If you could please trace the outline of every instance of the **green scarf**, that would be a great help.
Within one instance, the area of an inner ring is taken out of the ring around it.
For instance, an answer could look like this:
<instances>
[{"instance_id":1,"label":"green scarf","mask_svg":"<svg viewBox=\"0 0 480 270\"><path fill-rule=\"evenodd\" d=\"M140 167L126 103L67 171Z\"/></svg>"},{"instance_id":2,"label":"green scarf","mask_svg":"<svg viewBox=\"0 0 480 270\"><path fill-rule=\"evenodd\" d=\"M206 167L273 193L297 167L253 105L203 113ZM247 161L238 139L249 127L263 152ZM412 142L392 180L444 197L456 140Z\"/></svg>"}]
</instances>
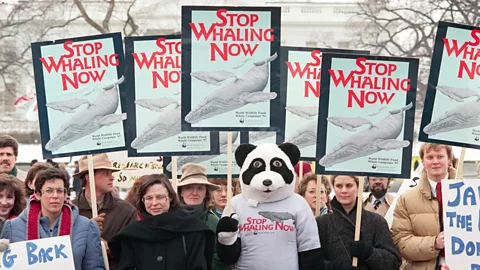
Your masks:
<instances>
[{"instance_id":1,"label":"green scarf","mask_svg":"<svg viewBox=\"0 0 480 270\"><path fill-rule=\"evenodd\" d=\"M18 172L16 166L14 166L12 170L9 174L15 176L16 177Z\"/></svg>"}]
</instances>

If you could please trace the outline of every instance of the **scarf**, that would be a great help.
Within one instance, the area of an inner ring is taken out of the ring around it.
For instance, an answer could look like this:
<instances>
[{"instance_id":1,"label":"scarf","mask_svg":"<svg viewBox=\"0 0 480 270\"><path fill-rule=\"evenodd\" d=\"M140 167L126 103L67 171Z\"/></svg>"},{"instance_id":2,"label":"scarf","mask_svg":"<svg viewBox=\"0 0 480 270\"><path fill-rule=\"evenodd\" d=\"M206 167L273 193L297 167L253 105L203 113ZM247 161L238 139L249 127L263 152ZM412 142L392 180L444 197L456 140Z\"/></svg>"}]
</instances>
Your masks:
<instances>
[{"instance_id":1,"label":"scarf","mask_svg":"<svg viewBox=\"0 0 480 270\"><path fill-rule=\"evenodd\" d=\"M15 176L16 177L18 173L18 171L16 167L15 165L9 174Z\"/></svg>"},{"instance_id":2,"label":"scarf","mask_svg":"<svg viewBox=\"0 0 480 270\"><path fill-rule=\"evenodd\" d=\"M203 204L195 205L182 205L182 208L188 213L197 217L198 217L202 214L207 210L205 204L206 203L201 203Z\"/></svg>"},{"instance_id":3,"label":"scarf","mask_svg":"<svg viewBox=\"0 0 480 270\"><path fill-rule=\"evenodd\" d=\"M40 238L40 233L39 228L41 213L41 204L39 200L33 195L30 198L30 208L27 214L27 240L35 240ZM70 235L72 230L73 221L72 220L72 207L71 203L67 197L62 208L62 211L60 215L60 220L59 225L58 236Z\"/></svg>"}]
</instances>

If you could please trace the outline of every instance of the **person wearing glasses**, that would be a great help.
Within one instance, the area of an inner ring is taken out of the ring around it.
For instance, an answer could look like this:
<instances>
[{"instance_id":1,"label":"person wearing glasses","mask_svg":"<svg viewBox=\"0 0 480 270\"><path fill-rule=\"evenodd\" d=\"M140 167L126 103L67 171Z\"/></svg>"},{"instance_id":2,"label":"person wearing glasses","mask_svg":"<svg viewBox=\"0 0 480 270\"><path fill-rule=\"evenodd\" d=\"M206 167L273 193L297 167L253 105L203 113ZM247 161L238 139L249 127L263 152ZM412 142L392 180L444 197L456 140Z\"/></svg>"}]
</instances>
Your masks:
<instances>
[{"instance_id":1,"label":"person wearing glasses","mask_svg":"<svg viewBox=\"0 0 480 270\"><path fill-rule=\"evenodd\" d=\"M299 184L298 189L298 194L302 196L307 202L314 213L315 213L316 203L317 198L316 194L317 190L317 175L311 173L307 173L304 177ZM320 210L319 215L327 214L327 213L331 212L331 201L329 195L332 191L332 187L327 177L325 176L321 176L320 193Z\"/></svg>"},{"instance_id":2,"label":"person wearing glasses","mask_svg":"<svg viewBox=\"0 0 480 270\"><path fill-rule=\"evenodd\" d=\"M99 228L96 222L80 216L78 208L69 201L67 196L68 180L67 176L64 170L55 168L49 168L39 174L36 179L34 193L31 197L26 209L16 218L5 222L0 238L7 239L12 243L26 241L69 235L71 239L72 250L74 259L75 269L94 270L105 269L101 249Z\"/></svg>"},{"instance_id":3,"label":"person wearing glasses","mask_svg":"<svg viewBox=\"0 0 480 270\"><path fill-rule=\"evenodd\" d=\"M109 243L110 249L117 263L117 269L140 269L144 270L155 269L175 269L179 270L194 269L198 270L211 269L213 254L214 232L198 218L182 210L178 198L171 185L167 176L160 174L154 174L144 177L144 183L138 187L137 198L137 207L144 220L132 223L126 226L122 231L115 235Z\"/></svg>"},{"instance_id":4,"label":"person wearing glasses","mask_svg":"<svg viewBox=\"0 0 480 270\"><path fill-rule=\"evenodd\" d=\"M221 220L222 214L227 204L227 179L225 178L208 178L209 182L216 185L220 186L220 188L213 191L213 198L214 204L212 208L212 212ZM234 178L232 180L232 198L237 194L238 184L238 179Z\"/></svg>"}]
</instances>

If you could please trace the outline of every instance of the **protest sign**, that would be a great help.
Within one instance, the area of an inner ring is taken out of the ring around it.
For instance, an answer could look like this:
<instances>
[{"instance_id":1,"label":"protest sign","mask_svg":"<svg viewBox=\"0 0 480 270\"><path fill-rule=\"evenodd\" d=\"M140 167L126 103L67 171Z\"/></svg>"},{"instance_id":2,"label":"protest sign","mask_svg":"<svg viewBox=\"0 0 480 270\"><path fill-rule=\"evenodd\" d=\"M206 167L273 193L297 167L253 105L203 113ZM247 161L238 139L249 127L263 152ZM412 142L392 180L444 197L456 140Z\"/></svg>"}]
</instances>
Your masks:
<instances>
[{"instance_id":1,"label":"protest sign","mask_svg":"<svg viewBox=\"0 0 480 270\"><path fill-rule=\"evenodd\" d=\"M144 175L157 174L163 173L162 157L128 157L127 151L120 151L116 152L108 153L109 158L112 162L113 167L119 169L121 171L113 173L114 179L114 185L120 187L125 188L129 188L134 184L135 180Z\"/></svg>"},{"instance_id":2,"label":"protest sign","mask_svg":"<svg viewBox=\"0 0 480 270\"><path fill-rule=\"evenodd\" d=\"M264 143L270 143L277 144L278 133L277 132L267 131L252 131L250 132L243 132L240 134L241 138L241 144L248 143L256 145Z\"/></svg>"},{"instance_id":3,"label":"protest sign","mask_svg":"<svg viewBox=\"0 0 480 270\"><path fill-rule=\"evenodd\" d=\"M123 122L126 118L124 78L123 47L120 33L109 34L74 38L61 40L32 43L32 52L43 155L44 158L59 157L117 151L126 149L124 126Z\"/></svg>"},{"instance_id":4,"label":"protest sign","mask_svg":"<svg viewBox=\"0 0 480 270\"><path fill-rule=\"evenodd\" d=\"M249 130L262 131L277 131L281 121L278 115L279 107L280 62L278 58L280 51L280 7L256 7L182 6L182 131L245 131Z\"/></svg>"},{"instance_id":5,"label":"protest sign","mask_svg":"<svg viewBox=\"0 0 480 270\"><path fill-rule=\"evenodd\" d=\"M286 110L279 110L284 120L281 130L284 132L279 132L277 143L289 142L298 146L301 153L301 160L315 161L317 135L318 110L320 91L320 76L322 57L322 52L360 54L369 54L369 51L348 50L338 49L294 47L286 47L282 46L281 51L281 106Z\"/></svg>"},{"instance_id":6,"label":"protest sign","mask_svg":"<svg viewBox=\"0 0 480 270\"><path fill-rule=\"evenodd\" d=\"M188 163L193 163L202 165L206 167L208 177L221 178L227 178L227 169L228 165L227 158L228 158L226 154L228 145L227 132L220 132L219 136L220 154L218 155L205 155L183 156L179 156L177 160L177 175L179 180L181 176L181 170L182 166ZM240 170L239 166L236 164L234 154L236 149L241 143L240 132L232 132L232 177L238 177ZM171 178L172 176L172 169L171 158L165 157L163 161L163 169L165 174Z\"/></svg>"},{"instance_id":7,"label":"protest sign","mask_svg":"<svg viewBox=\"0 0 480 270\"><path fill-rule=\"evenodd\" d=\"M128 91L127 96L127 112L129 116L127 120L129 128L127 132L128 152L130 156L147 156L201 154L218 154L218 133L202 132L181 132L180 94L181 88L181 41L180 36L145 36L125 38L126 54L126 74Z\"/></svg>"},{"instance_id":8,"label":"protest sign","mask_svg":"<svg viewBox=\"0 0 480 270\"><path fill-rule=\"evenodd\" d=\"M317 132L318 136L317 140L318 144L316 158L318 165L316 169L317 174L336 174L409 178L411 161L418 63L418 59L361 55L324 53L322 58L321 83L319 106L319 114Z\"/></svg>"},{"instance_id":9,"label":"protest sign","mask_svg":"<svg viewBox=\"0 0 480 270\"><path fill-rule=\"evenodd\" d=\"M419 140L421 141L480 149L480 92L478 82L480 72L479 63L480 49L477 48L480 43L480 27L469 26L439 21L432 59L430 73L419 135Z\"/></svg>"},{"instance_id":10,"label":"protest sign","mask_svg":"<svg viewBox=\"0 0 480 270\"><path fill-rule=\"evenodd\" d=\"M443 211L444 236L445 248L445 254L446 262L450 269L461 270L480 270L480 218L478 204L480 197L480 181L477 179L471 180L442 180Z\"/></svg>"},{"instance_id":11,"label":"protest sign","mask_svg":"<svg viewBox=\"0 0 480 270\"><path fill-rule=\"evenodd\" d=\"M10 244L9 249L4 252L0 253L0 268L6 268L16 270L23 270L27 269L36 270L48 270L52 269L75 270L75 266L74 264L70 236L61 236L59 237L52 237L43 239L28 241L18 242Z\"/></svg>"}]
</instances>

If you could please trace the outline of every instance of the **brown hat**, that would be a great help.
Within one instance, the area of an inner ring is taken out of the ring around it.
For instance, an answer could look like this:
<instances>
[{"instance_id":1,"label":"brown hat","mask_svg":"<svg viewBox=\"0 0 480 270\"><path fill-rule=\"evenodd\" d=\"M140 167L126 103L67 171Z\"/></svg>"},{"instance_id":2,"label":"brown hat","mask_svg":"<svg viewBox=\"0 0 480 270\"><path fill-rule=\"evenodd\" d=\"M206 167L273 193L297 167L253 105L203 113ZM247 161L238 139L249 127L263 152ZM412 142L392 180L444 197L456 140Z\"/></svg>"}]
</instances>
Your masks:
<instances>
[{"instance_id":1,"label":"brown hat","mask_svg":"<svg viewBox=\"0 0 480 270\"><path fill-rule=\"evenodd\" d=\"M120 171L120 169L116 168L114 168L112 163L109 159L108 155L104 153L100 154L93 154L93 169L106 169L114 171ZM73 177L80 178L84 174L88 172L88 156L83 156L78 160L79 164L79 172L73 175Z\"/></svg>"},{"instance_id":2,"label":"brown hat","mask_svg":"<svg viewBox=\"0 0 480 270\"><path fill-rule=\"evenodd\" d=\"M186 163L182 168L182 176L177 185L177 187L188 186L186 185L197 184L203 184L207 186L210 190L215 190L219 188L220 188L220 186L213 184L208 181L208 178L206 173L206 169L204 166L192 163Z\"/></svg>"}]
</instances>

